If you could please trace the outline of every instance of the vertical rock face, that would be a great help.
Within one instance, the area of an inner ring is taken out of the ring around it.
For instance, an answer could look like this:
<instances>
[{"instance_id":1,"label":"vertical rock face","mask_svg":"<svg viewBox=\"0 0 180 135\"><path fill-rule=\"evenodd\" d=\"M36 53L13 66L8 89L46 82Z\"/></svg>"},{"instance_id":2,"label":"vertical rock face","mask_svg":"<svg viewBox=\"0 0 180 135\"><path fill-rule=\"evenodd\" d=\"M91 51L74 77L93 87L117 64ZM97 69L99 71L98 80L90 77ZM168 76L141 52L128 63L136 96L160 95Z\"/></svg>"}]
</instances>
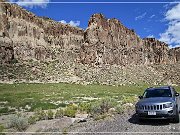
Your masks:
<instances>
[{"instance_id":1,"label":"vertical rock face","mask_svg":"<svg viewBox=\"0 0 180 135\"><path fill-rule=\"evenodd\" d=\"M138 37L134 31L135 30L130 30L123 26L118 20L114 19L107 19L101 14L94 14L90 19L88 25L88 27L85 32L84 37L85 42L82 46L82 48L81 59L83 63L91 63L96 65L107 64L115 64L119 65L120 64L124 65L129 64L134 64L143 63L143 58L142 60L141 55L143 44L143 40Z\"/></svg>"},{"instance_id":2,"label":"vertical rock face","mask_svg":"<svg viewBox=\"0 0 180 135\"><path fill-rule=\"evenodd\" d=\"M168 45L166 43L159 41L154 38L145 38L144 41L144 55L146 58L146 62L144 63L155 64L166 64L170 62L169 55L168 56L169 50Z\"/></svg>"},{"instance_id":3,"label":"vertical rock face","mask_svg":"<svg viewBox=\"0 0 180 135\"><path fill-rule=\"evenodd\" d=\"M1 63L8 62L14 59L23 60L31 60L29 59L37 60L46 61L64 58L64 59L73 60L74 56L78 55L80 49L80 45L83 41L83 35L84 31L82 29L63 24L54 21L47 18L46 19L38 17L22 8L16 5L12 4L5 3L1 3L0 8L0 52L1 50L0 59Z\"/></svg>"},{"instance_id":4,"label":"vertical rock face","mask_svg":"<svg viewBox=\"0 0 180 135\"><path fill-rule=\"evenodd\" d=\"M176 63L180 61L180 47L176 47L178 48L174 48L170 49L169 54L169 56L171 63Z\"/></svg>"},{"instance_id":5,"label":"vertical rock face","mask_svg":"<svg viewBox=\"0 0 180 135\"><path fill-rule=\"evenodd\" d=\"M5 3L0 3L0 81L13 79L18 80L24 79L27 80L37 80L41 82L74 82L83 80L88 83L97 82L104 84L122 84L129 83L131 84L144 82L149 83L156 84L169 81L176 84L179 84L180 76L179 66L180 56L180 47L178 48L169 49L168 45L153 38L146 38L142 39L136 34L134 30L126 28L121 22L116 19L107 19L101 14L96 14L92 15L88 23L88 27L85 31L79 28L57 22L45 17L39 17L14 4ZM81 64L77 64L77 62L89 65L92 66L85 66ZM19 62L16 64L11 64L11 63ZM103 67L101 68L93 68L96 67Z\"/></svg>"},{"instance_id":6,"label":"vertical rock face","mask_svg":"<svg viewBox=\"0 0 180 135\"><path fill-rule=\"evenodd\" d=\"M81 58L82 62L88 64L92 63L96 65L107 64L127 65L132 64L163 64L171 62L175 62L177 61L172 59L177 55L172 50L172 55L173 55L171 59L169 57L169 50L168 45L153 38L146 38L142 40L139 37L134 31L127 28L122 25L118 20L114 19L107 19L101 14L95 14L90 18L89 22L88 27L85 32L84 37L84 44L82 45Z\"/></svg>"},{"instance_id":7,"label":"vertical rock face","mask_svg":"<svg viewBox=\"0 0 180 135\"><path fill-rule=\"evenodd\" d=\"M101 14L96 14L92 15L88 23L88 27L85 31L79 28L64 24L56 22L48 18L37 17L37 16L14 4L2 3L0 5L0 52L0 63L8 63L14 60L24 61L25 60L32 60L49 61L58 59L59 60L68 62L69 61L76 61L85 64L94 65L92 66L101 65L107 65L105 64L113 65L113 64L126 66L125 65L153 64L158 64L175 63L179 61L180 55L180 48L173 49L169 49L168 45L153 38L149 38L141 39L135 32L135 31L127 28L119 21L116 19L107 19Z\"/></svg>"}]
</instances>

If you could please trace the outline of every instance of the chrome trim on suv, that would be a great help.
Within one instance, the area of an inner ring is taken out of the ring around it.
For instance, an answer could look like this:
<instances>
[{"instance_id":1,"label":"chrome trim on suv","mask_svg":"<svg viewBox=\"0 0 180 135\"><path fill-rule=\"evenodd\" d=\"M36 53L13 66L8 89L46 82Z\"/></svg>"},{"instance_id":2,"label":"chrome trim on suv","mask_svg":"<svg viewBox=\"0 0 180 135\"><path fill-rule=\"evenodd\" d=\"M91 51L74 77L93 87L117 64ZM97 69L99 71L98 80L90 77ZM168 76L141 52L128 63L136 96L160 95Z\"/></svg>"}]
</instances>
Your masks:
<instances>
[{"instance_id":1,"label":"chrome trim on suv","mask_svg":"<svg viewBox=\"0 0 180 135\"><path fill-rule=\"evenodd\" d=\"M165 104L160 104L158 105L139 105L138 108L140 110L161 110L165 108Z\"/></svg>"}]
</instances>

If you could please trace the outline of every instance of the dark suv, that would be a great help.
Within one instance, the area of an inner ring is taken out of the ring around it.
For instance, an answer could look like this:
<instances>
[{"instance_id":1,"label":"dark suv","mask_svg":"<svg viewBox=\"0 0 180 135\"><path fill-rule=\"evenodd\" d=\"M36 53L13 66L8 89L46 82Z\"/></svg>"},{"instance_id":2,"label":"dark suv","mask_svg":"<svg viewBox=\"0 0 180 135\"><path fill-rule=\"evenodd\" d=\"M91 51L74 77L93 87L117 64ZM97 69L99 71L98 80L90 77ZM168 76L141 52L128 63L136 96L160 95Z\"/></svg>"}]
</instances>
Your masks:
<instances>
[{"instance_id":1,"label":"dark suv","mask_svg":"<svg viewBox=\"0 0 180 135\"><path fill-rule=\"evenodd\" d=\"M143 95L144 96L139 96L140 100L137 102L136 107L136 113L141 121L142 118L143 119L170 119L177 123L179 123L180 120L179 113L180 106L179 93L177 93L173 87L169 86L162 86L164 87L150 88L146 89Z\"/></svg>"}]
</instances>

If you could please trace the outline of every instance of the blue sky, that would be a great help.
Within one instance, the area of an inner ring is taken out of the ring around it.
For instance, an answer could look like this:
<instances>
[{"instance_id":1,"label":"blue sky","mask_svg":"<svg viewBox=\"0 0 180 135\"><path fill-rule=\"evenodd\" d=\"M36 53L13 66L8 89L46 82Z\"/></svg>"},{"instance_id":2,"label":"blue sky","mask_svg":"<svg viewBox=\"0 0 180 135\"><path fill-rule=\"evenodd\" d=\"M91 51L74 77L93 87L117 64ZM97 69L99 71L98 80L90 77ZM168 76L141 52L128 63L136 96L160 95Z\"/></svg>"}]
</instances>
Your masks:
<instances>
[{"instance_id":1,"label":"blue sky","mask_svg":"<svg viewBox=\"0 0 180 135\"><path fill-rule=\"evenodd\" d=\"M108 18L116 18L122 22L125 26L131 29L134 29L138 35L142 38L147 37L154 37L163 41L170 44L170 47L180 46L180 4L176 3L177 4L157 3L138 3L110 4L82 4L84 3L79 4L72 4L50 3L53 2L58 2L56 1L62 2L62 0L23 0L23 1L31 3L20 3L18 4L34 13L39 16L46 16L55 20L60 21L64 23L69 23L76 26L86 29L89 19L91 15L96 13L100 13L104 14ZM128 2L148 2L143 0L128 0ZM151 2L161 2L162 0L156 1L158 0L148 0ZM67 0L70 2L76 1L82 2L82 0ZM99 2L108 1L106 0L98 0ZM89 2L98 2L93 0L89 0ZM171 1L165 0L162 2L173 2ZM17 0L10 0L14 2L17 2ZM118 0L114 0L115 3ZM119 2L123 2L121 1L119 0ZM84 2L88 1L83 1Z\"/></svg>"}]
</instances>

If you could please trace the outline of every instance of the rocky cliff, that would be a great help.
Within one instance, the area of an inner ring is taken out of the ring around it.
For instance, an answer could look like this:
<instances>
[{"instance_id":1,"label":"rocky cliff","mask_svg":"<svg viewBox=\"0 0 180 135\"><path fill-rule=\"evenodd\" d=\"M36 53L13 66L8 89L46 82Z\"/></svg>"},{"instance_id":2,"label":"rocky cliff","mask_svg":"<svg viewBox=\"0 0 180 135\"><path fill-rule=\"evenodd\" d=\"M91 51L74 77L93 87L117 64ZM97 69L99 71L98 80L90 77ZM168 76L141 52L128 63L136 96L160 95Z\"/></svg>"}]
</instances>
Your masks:
<instances>
[{"instance_id":1,"label":"rocky cliff","mask_svg":"<svg viewBox=\"0 0 180 135\"><path fill-rule=\"evenodd\" d=\"M92 82L98 82L106 84L120 84L129 82L134 83L144 82L149 83L160 83L170 81L177 84L180 79L179 74L176 75L176 79L172 78L171 70L179 70L180 48L176 48L170 49L166 43L157 40L153 38L146 38L142 39L137 35L133 29L127 29L118 19L107 19L103 14L96 14L92 15L88 23L88 26L86 30L57 22L48 18L42 17L38 17L34 14L14 4L4 3L0 3L0 64L1 62L0 71L0 80L31 80L31 81L36 80L48 82L63 82L61 81L69 82L70 81L77 82L77 80ZM177 66L168 66L167 73L164 65L172 65L172 64ZM153 66L158 64L157 68ZM174 73L179 73L178 71Z\"/></svg>"},{"instance_id":2,"label":"rocky cliff","mask_svg":"<svg viewBox=\"0 0 180 135\"><path fill-rule=\"evenodd\" d=\"M157 64L176 63L178 60L178 51L176 51L180 49L169 49L167 44L159 41L154 38L148 38L142 39L136 34L134 30L131 30L125 27L121 22L116 19L107 19L101 14L94 14L90 19L88 24L88 28L85 30L84 35L84 43L81 48L82 49L81 54L81 59L83 63L88 63L88 64L92 63L96 65L109 64L126 65L153 64Z\"/></svg>"},{"instance_id":3,"label":"rocky cliff","mask_svg":"<svg viewBox=\"0 0 180 135\"><path fill-rule=\"evenodd\" d=\"M0 63L9 62L15 59L20 61L27 60L34 60L49 61L58 59L62 59L70 60L78 55L80 48L80 46L83 42L83 36L84 32L82 29L75 27L56 22L50 19L37 17L37 16L14 4L2 3L0 5L0 51L2 52L0 55Z\"/></svg>"},{"instance_id":4,"label":"rocky cliff","mask_svg":"<svg viewBox=\"0 0 180 135\"><path fill-rule=\"evenodd\" d=\"M142 39L136 34L134 30L131 30L125 27L121 22L116 19L107 19L101 14L95 14L89 19L88 27L85 31L79 28L57 22L47 18L38 17L32 13L14 4L1 3L0 8L0 39L1 45L0 49L2 53L1 54L1 62L9 62L14 59L22 61L23 60L34 60L49 61L59 59L63 59L67 58L66 60L78 61L85 64L99 65L106 64L128 65L131 64L153 64L155 63L160 64L169 63L173 63L178 61L178 49L169 50L168 45L153 38L149 38Z\"/></svg>"}]
</instances>

